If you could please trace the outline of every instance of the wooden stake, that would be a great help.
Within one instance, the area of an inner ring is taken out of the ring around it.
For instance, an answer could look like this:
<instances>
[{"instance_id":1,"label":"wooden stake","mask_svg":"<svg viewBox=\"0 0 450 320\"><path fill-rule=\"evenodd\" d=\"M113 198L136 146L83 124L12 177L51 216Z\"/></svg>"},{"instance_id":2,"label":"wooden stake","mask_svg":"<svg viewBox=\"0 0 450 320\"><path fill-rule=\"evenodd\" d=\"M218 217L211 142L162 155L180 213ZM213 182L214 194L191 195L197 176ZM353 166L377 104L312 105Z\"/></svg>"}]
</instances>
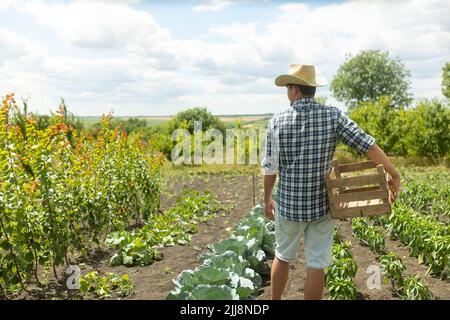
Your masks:
<instances>
[{"instance_id":1,"label":"wooden stake","mask_svg":"<svg viewBox=\"0 0 450 320\"><path fill-rule=\"evenodd\" d=\"M255 174L254 172L252 176L253 180L253 207L257 206L256 205L256 198L255 183Z\"/></svg>"}]
</instances>

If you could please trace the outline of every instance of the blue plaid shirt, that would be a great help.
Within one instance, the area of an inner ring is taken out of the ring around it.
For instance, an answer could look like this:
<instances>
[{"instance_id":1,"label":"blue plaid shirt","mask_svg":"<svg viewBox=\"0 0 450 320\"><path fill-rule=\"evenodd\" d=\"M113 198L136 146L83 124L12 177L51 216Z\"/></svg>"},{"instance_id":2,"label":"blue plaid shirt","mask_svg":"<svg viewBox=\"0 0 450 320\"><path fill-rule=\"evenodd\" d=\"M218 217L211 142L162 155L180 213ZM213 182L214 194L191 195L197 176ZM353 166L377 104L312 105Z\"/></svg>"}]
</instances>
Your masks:
<instances>
[{"instance_id":1,"label":"blue plaid shirt","mask_svg":"<svg viewBox=\"0 0 450 320\"><path fill-rule=\"evenodd\" d=\"M358 127L356 123L343 114L338 108L319 104L312 98L302 98L293 102L287 110L276 114L271 118L268 126L265 151L265 155L261 164L266 174L273 175L279 171L279 183L277 197L277 208L280 214L289 220L300 221L311 221L323 218L329 212L329 202L325 182L325 173L331 170L334 151L338 140L355 149L361 154L366 153L375 142L374 138Z\"/></svg>"}]
</instances>

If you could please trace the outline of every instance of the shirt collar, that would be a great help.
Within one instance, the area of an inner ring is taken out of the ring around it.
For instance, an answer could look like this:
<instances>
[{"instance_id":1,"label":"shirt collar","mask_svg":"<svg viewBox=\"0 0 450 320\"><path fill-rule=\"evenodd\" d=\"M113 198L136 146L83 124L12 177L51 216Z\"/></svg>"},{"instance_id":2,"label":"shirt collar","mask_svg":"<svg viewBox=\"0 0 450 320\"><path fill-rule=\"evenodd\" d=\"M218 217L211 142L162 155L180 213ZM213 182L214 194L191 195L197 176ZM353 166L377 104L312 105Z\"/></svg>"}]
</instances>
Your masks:
<instances>
[{"instance_id":1,"label":"shirt collar","mask_svg":"<svg viewBox=\"0 0 450 320\"><path fill-rule=\"evenodd\" d=\"M315 102L314 98L306 97L307 98L303 97L305 98L300 98L292 102L291 105L293 107L301 107L301 106L310 104Z\"/></svg>"}]
</instances>

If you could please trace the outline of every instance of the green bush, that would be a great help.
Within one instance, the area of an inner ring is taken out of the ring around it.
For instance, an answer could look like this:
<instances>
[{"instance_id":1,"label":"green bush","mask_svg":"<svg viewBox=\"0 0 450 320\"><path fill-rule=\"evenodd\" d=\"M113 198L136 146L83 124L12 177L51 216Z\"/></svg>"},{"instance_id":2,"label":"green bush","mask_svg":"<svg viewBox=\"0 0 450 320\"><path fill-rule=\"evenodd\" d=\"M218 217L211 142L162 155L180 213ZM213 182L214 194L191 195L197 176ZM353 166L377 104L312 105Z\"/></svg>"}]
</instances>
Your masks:
<instances>
[{"instance_id":1,"label":"green bush","mask_svg":"<svg viewBox=\"0 0 450 320\"><path fill-rule=\"evenodd\" d=\"M370 102L363 103L358 107L351 110L347 116L353 120L366 132L374 137L377 143L386 153L401 156L416 156L429 158L434 161L450 156L450 110L448 100L441 100L437 99L429 100L420 100L414 108L408 109L401 107L396 110L390 97L381 97L376 103Z\"/></svg>"}]
</instances>

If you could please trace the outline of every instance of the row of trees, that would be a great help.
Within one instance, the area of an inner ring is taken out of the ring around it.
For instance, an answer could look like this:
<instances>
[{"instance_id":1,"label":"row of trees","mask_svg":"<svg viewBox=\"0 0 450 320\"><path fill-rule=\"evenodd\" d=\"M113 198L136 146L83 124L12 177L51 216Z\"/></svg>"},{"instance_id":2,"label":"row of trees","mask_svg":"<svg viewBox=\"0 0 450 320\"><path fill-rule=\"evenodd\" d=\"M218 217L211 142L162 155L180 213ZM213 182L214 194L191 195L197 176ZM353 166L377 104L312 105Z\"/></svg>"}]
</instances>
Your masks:
<instances>
[{"instance_id":1,"label":"row of trees","mask_svg":"<svg viewBox=\"0 0 450 320\"><path fill-rule=\"evenodd\" d=\"M20 113L13 95L7 95L0 103L0 297L4 297L20 288L26 290L26 284L33 274L39 284L38 271L39 267L52 268L57 279L56 266L69 265L68 254L78 251L84 256L89 256L94 243L99 245L109 233L130 228L133 220L147 219L159 209L160 199L159 176L160 158L150 153L138 136L130 137L125 132L111 128L111 116L102 117L102 127L91 133L84 130L76 130L69 124L72 120L63 104L51 118L46 126L41 129L34 113Z\"/></svg>"},{"instance_id":2,"label":"row of trees","mask_svg":"<svg viewBox=\"0 0 450 320\"><path fill-rule=\"evenodd\" d=\"M437 161L440 157L450 157L450 111L449 107L450 91L450 62L445 64L442 70L442 91L444 99L433 98L428 100L422 99L414 102L410 89L409 72L398 57L394 59L389 57L389 53L376 50L361 51L355 56L347 55L346 60L339 68L331 83L331 90L334 97L348 107L348 116L357 122L360 127L376 138L378 144L390 155L427 157ZM203 132L211 128L219 129L223 134L227 126L205 108L191 108L178 114L165 125L154 127L149 127L144 119L112 120L112 127L120 126L129 134L140 133L146 141L149 141L152 150L161 151L169 160L174 144L172 137L172 132L177 129L186 129L192 134L194 130L194 121L201 121ZM65 123L76 129L82 130L83 124L68 112L63 100L62 103ZM37 127L41 129L53 124L54 116L37 116ZM99 122L90 129L94 131L102 126ZM326 103L324 97L318 97L320 103ZM17 124L25 120L17 118ZM243 125L237 122L236 127ZM24 114L26 114L26 102ZM69 140L73 140L69 134Z\"/></svg>"}]
</instances>

